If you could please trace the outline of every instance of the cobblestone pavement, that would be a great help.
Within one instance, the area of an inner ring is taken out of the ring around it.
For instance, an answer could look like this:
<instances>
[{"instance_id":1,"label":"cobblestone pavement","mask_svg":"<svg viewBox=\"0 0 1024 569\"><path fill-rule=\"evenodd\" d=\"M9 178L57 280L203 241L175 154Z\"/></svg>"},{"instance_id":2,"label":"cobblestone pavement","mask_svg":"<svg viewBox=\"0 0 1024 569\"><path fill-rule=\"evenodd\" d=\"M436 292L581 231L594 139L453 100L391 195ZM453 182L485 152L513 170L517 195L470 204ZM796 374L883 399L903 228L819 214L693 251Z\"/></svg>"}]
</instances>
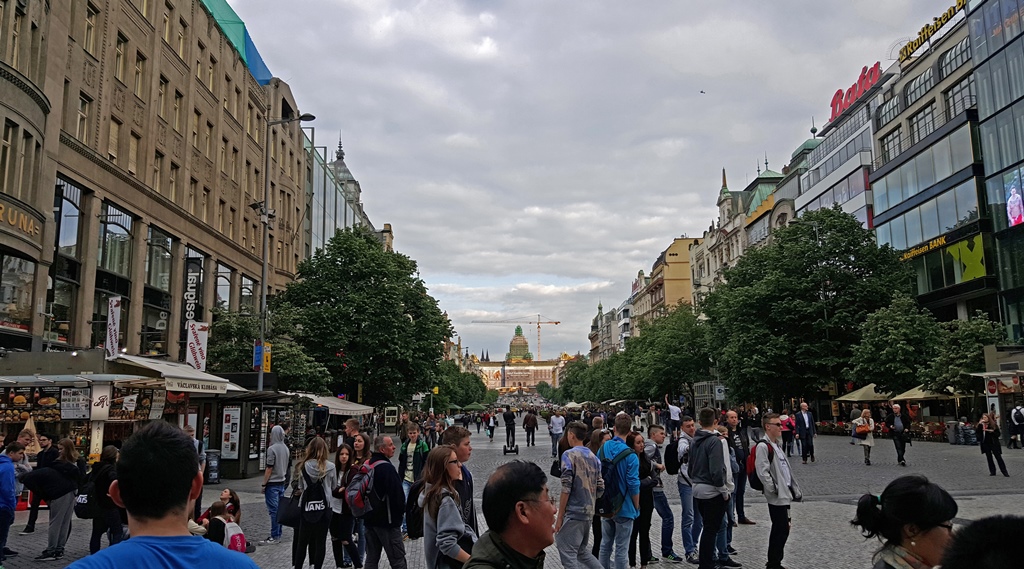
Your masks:
<instances>
[{"instance_id":1,"label":"cobblestone pavement","mask_svg":"<svg viewBox=\"0 0 1024 569\"><path fill-rule=\"evenodd\" d=\"M1004 449L1004 455L1011 477L989 477L985 460L977 447L963 447L937 443L918 443L907 449L907 468L895 464L895 452L889 440L877 440L872 455L872 466L864 466L861 448L849 445L849 438L825 436L816 439L817 461L803 466L798 458L793 461L794 472L807 499L793 506L793 530L787 546L785 565L790 568L868 569L878 542L867 542L849 524L857 497L866 492L880 493L889 481L907 473L922 473L951 492L957 499L960 509L956 522L963 523L993 514L1019 514L1024 492L1024 450ZM36 562L32 560L46 545L47 513L43 511L34 535L18 536L27 521L28 512L18 512L9 539L9 547L22 553L3 564L8 569L64 565L87 554L91 522L75 519L64 562ZM733 545L740 553L733 558L748 568L764 567L769 527L767 509L763 497L747 494L747 515L758 524L735 528ZM237 490L243 505L243 528L251 541L263 539L269 534L269 524L258 477L245 480L229 480L206 488L203 501L208 504L225 486ZM472 430L474 451L469 466L476 481L478 504L486 478L497 466L517 457L503 454L504 430L498 429L493 442ZM261 568L291 568L292 529L285 527L283 544L260 547L250 556ZM534 461L546 471L550 468L550 439L541 424L536 447L525 447L525 439L519 430L520 459ZM422 539L406 542L410 568L423 568ZM652 548L656 556L660 550L660 518L655 514L651 534ZM545 567L562 567L553 546L547 552ZM679 498L673 484L666 492L678 516ZM674 541L676 553L683 552L677 523ZM553 476L548 480L553 494L558 494L559 483ZM326 567L334 567L329 544Z\"/></svg>"}]
</instances>

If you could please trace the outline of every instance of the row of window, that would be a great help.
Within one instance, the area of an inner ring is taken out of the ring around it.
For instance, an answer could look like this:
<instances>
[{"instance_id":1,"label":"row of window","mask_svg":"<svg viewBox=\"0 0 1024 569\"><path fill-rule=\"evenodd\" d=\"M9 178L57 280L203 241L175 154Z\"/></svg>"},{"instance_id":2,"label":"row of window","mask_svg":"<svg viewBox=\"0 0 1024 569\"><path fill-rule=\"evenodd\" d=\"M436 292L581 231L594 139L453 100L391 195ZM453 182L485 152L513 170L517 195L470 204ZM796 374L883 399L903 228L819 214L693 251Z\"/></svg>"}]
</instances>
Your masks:
<instances>
[{"instance_id":1,"label":"row of window","mask_svg":"<svg viewBox=\"0 0 1024 569\"><path fill-rule=\"evenodd\" d=\"M976 67L975 72L977 84L979 116L982 121L1019 98L1024 97L1024 41L1019 41L1011 44L991 58L982 66Z\"/></svg>"},{"instance_id":2,"label":"row of window","mask_svg":"<svg viewBox=\"0 0 1024 569\"><path fill-rule=\"evenodd\" d=\"M877 126L880 128L892 121L900 114L901 110L909 108L931 90L935 83L935 67L929 67L904 86L902 98L894 95L877 110ZM970 59L969 38L965 38L957 44L942 54L937 63L940 80L945 79ZM956 103L947 105L947 110L957 109ZM956 112L948 115L955 116Z\"/></svg>"},{"instance_id":3,"label":"row of window","mask_svg":"<svg viewBox=\"0 0 1024 569\"><path fill-rule=\"evenodd\" d=\"M874 212L877 215L891 208L974 163L974 155L969 124L965 125L922 151L919 154L885 176L875 181L872 185Z\"/></svg>"},{"instance_id":4,"label":"row of window","mask_svg":"<svg viewBox=\"0 0 1024 569\"><path fill-rule=\"evenodd\" d=\"M123 304L122 322L127 322L132 277L133 217L128 211L105 201L101 207L98 249L96 253L97 273L95 287L94 328L90 345L102 345L107 302L110 296L122 296ZM57 260L54 265L54 286L48 296L49 312L60 330L67 331L73 329L75 301L81 286L79 269L83 252L78 247L79 240L82 189L65 179L58 179L57 234ZM144 282L144 299L134 299L143 303L142 353L166 353L166 322L174 310L170 295L172 277L174 236L151 225L147 233L145 265L142 271ZM204 319L203 277L206 255L188 246L185 253L187 272L198 273L198 281L192 285L197 295L195 319ZM217 267L216 305L226 309L230 305L232 296L231 277L234 270L220 262ZM253 310L255 305L256 280L241 274L239 305L241 310ZM49 338L56 341L74 343L66 334Z\"/></svg>"},{"instance_id":5,"label":"row of window","mask_svg":"<svg viewBox=\"0 0 1024 569\"><path fill-rule=\"evenodd\" d=\"M858 156L861 151L870 151L872 145L871 130L866 129L844 145L817 168L811 170L802 176L801 187L803 192L810 190L813 186L850 160Z\"/></svg>"},{"instance_id":6,"label":"row of window","mask_svg":"<svg viewBox=\"0 0 1024 569\"><path fill-rule=\"evenodd\" d=\"M987 58L1020 34L1022 30L1021 20L1024 15L1024 1L1018 0L989 0L982 9L975 10L968 15L968 23L972 49L977 61L981 61Z\"/></svg>"},{"instance_id":7,"label":"row of window","mask_svg":"<svg viewBox=\"0 0 1024 569\"><path fill-rule=\"evenodd\" d=\"M0 141L0 191L23 201L31 203L32 198L31 194L36 185L36 174L41 156L41 146L29 130L21 128L17 123L5 119L3 129L3 137Z\"/></svg>"},{"instance_id":8,"label":"row of window","mask_svg":"<svg viewBox=\"0 0 1024 569\"><path fill-rule=\"evenodd\" d=\"M980 125L979 131L983 153L985 157L985 164L986 174L995 173L1020 161L1024 150L1024 99L1005 109Z\"/></svg>"},{"instance_id":9,"label":"row of window","mask_svg":"<svg viewBox=\"0 0 1024 569\"><path fill-rule=\"evenodd\" d=\"M837 128L833 130L821 141L819 145L812 150L808 158L808 165L812 167L816 166L837 148L842 145L858 131L862 126L868 122L870 114L868 110L868 105L866 105L849 117L846 121Z\"/></svg>"},{"instance_id":10,"label":"row of window","mask_svg":"<svg viewBox=\"0 0 1024 569\"><path fill-rule=\"evenodd\" d=\"M824 192L817 198L808 203L801 211L801 213L830 208L835 204L842 205L861 194L865 191L867 183L867 170L860 168Z\"/></svg>"},{"instance_id":11,"label":"row of window","mask_svg":"<svg viewBox=\"0 0 1024 569\"><path fill-rule=\"evenodd\" d=\"M980 217L977 185L973 177L966 182L957 186L889 221L876 227L876 239L879 245L890 244L894 249L901 250L908 249L975 221Z\"/></svg>"}]
</instances>

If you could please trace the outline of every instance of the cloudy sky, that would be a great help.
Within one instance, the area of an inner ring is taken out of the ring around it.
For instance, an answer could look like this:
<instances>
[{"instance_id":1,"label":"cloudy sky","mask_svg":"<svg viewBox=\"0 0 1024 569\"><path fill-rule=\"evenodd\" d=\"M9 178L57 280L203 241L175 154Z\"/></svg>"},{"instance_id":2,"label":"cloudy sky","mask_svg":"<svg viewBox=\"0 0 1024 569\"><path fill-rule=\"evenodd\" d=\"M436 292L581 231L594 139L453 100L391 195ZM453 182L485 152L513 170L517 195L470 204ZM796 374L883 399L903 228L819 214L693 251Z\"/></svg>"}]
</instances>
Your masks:
<instances>
[{"instance_id":1,"label":"cloudy sky","mask_svg":"<svg viewBox=\"0 0 1024 569\"><path fill-rule=\"evenodd\" d=\"M903 42L953 2L859 0L855 2L720 0L636 2L609 1L465 0L229 0L244 21L273 74L290 83L301 111L316 114L316 142L334 147L343 130L347 163L362 186L365 206L376 227L392 223L397 249L418 261L421 274L471 351L489 350L493 360L505 354L514 326L469 323L537 315L562 323L542 330L542 356L589 351L587 335L599 301L609 308L623 302L638 270L649 272L654 259L678 235L700 236L713 220L723 166L732 189L742 189L767 157L772 170L781 170L796 147L809 137L812 116L819 128L828 117L832 93L855 82L863 66L879 61L887 68ZM524 326L535 354L535 326Z\"/></svg>"}]
</instances>

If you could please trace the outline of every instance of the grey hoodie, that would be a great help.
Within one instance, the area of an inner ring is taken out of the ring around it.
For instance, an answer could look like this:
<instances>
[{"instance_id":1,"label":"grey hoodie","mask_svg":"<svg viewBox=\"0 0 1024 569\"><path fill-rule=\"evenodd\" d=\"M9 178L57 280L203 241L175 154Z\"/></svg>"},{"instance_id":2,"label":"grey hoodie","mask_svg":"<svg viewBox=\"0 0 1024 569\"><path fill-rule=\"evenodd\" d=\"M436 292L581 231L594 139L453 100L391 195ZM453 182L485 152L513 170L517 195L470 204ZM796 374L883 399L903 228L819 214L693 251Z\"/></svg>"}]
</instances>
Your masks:
<instances>
[{"instance_id":1,"label":"grey hoodie","mask_svg":"<svg viewBox=\"0 0 1024 569\"><path fill-rule=\"evenodd\" d=\"M442 555L450 557L452 561L458 554L461 549L458 541L465 536L470 536L473 543L478 540L473 528L463 521L460 509L454 496L446 489L442 491L442 498L436 520L430 516L426 506L426 495L429 485L424 485L424 491L419 495L418 503L424 511L423 519L424 537L423 547L426 560L426 567L436 567Z\"/></svg>"},{"instance_id":2,"label":"grey hoodie","mask_svg":"<svg viewBox=\"0 0 1024 569\"><path fill-rule=\"evenodd\" d=\"M325 464L325 471L322 478L318 468L317 461L310 459L303 464L305 472L313 482L322 484L325 493L331 506L333 513L342 514L342 500L333 496L333 489L337 487L337 475L335 465L328 460ZM300 492L306 490L306 480L305 476L297 475Z\"/></svg>"},{"instance_id":3,"label":"grey hoodie","mask_svg":"<svg viewBox=\"0 0 1024 569\"><path fill-rule=\"evenodd\" d=\"M285 442L285 433L283 427L276 425L271 429L270 440L271 444L267 450L266 466L273 469L271 475L268 480L268 484L282 484L286 482L289 464L289 450Z\"/></svg>"}]
</instances>

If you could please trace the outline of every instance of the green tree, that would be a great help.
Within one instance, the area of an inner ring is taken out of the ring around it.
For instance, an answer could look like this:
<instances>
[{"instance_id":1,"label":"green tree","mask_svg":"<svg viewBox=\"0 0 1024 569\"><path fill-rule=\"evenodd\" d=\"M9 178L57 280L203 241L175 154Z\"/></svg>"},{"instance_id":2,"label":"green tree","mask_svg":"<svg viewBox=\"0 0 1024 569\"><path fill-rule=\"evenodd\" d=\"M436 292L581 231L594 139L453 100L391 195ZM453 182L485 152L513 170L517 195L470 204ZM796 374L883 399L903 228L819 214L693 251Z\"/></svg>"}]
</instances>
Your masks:
<instances>
[{"instance_id":1,"label":"green tree","mask_svg":"<svg viewBox=\"0 0 1024 569\"><path fill-rule=\"evenodd\" d=\"M854 217L835 208L810 212L791 225L773 231L771 244L750 249L724 274L725 282L712 291L703 306L706 315L710 352L720 376L737 399L755 401L767 399L778 401L790 396L812 396L835 379L849 366L853 347L860 343L861 325L870 313L889 304L896 291L910 291L910 270L899 261L897 253L889 246L877 248L872 231L863 227Z\"/></svg>"},{"instance_id":2,"label":"green tree","mask_svg":"<svg viewBox=\"0 0 1024 569\"><path fill-rule=\"evenodd\" d=\"M439 396L445 397L444 404L452 403L463 406L483 398L486 392L486 387L480 375L460 371L456 363L448 360L439 363L436 379L436 384L439 388ZM436 401L438 396L434 396Z\"/></svg>"},{"instance_id":3,"label":"green tree","mask_svg":"<svg viewBox=\"0 0 1024 569\"><path fill-rule=\"evenodd\" d=\"M267 339L272 345L272 370L277 376L279 390L306 392L316 394L328 394L331 390L331 376L327 368L315 360L293 339L285 334L294 330L296 316L294 311L283 309L272 312L268 317ZM210 334L207 369L211 373L239 373L252 371L253 344L260 334L259 319L257 315L215 309Z\"/></svg>"},{"instance_id":4,"label":"green tree","mask_svg":"<svg viewBox=\"0 0 1024 569\"><path fill-rule=\"evenodd\" d=\"M376 236L364 228L350 228L338 232L320 251L299 265L297 278L275 302L275 307L290 306L297 312L296 339L308 353L327 367L333 378L332 391L354 393L362 383L365 403L373 405L409 400L414 393L429 391L442 355L443 340L453 335L451 325L418 275L416 263L405 255L384 250Z\"/></svg>"},{"instance_id":5,"label":"green tree","mask_svg":"<svg viewBox=\"0 0 1024 569\"><path fill-rule=\"evenodd\" d=\"M982 391L984 383L968 374L985 371L984 346L1005 343L1007 338L1005 328L998 322L990 320L986 313L979 311L967 320L956 320L941 324L946 331L932 361L932 374L930 380L926 382L926 388L934 392L947 393L951 390L964 394L976 394Z\"/></svg>"},{"instance_id":6,"label":"green tree","mask_svg":"<svg viewBox=\"0 0 1024 569\"><path fill-rule=\"evenodd\" d=\"M628 341L625 352L631 357L628 375L630 386L628 390L631 397L659 400L666 394L685 394L691 401L693 396L693 383L708 379L711 361L708 350L705 326L697 317L690 304L681 303L664 317L654 320L645 326L639 336Z\"/></svg>"},{"instance_id":7,"label":"green tree","mask_svg":"<svg viewBox=\"0 0 1024 569\"><path fill-rule=\"evenodd\" d=\"M860 386L875 382L877 392L897 394L913 388L926 381L931 372L932 360L943 337L941 327L929 311L920 309L915 300L906 294L900 293L894 296L891 304L870 314L862 326L861 342L854 348L851 359L852 367L847 370L848 377Z\"/></svg>"},{"instance_id":8,"label":"green tree","mask_svg":"<svg viewBox=\"0 0 1024 569\"><path fill-rule=\"evenodd\" d=\"M487 389L485 393L483 400L478 402L486 406L495 404L500 394L497 390Z\"/></svg>"},{"instance_id":9,"label":"green tree","mask_svg":"<svg viewBox=\"0 0 1024 569\"><path fill-rule=\"evenodd\" d=\"M551 399L554 392L554 388L550 384L545 381L540 381L535 387L537 394L546 399Z\"/></svg>"}]
</instances>

